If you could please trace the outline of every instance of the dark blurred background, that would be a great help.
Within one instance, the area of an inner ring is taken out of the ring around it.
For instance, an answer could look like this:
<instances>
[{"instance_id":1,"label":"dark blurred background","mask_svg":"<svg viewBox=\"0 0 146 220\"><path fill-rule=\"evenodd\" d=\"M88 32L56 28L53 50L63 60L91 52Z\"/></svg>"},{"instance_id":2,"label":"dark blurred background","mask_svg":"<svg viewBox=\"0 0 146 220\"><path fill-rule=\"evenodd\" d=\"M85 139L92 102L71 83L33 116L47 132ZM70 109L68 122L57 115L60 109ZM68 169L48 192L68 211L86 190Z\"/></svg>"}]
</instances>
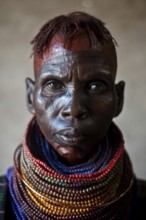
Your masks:
<instances>
[{"instance_id":1,"label":"dark blurred background","mask_svg":"<svg viewBox=\"0 0 146 220\"><path fill-rule=\"evenodd\" d=\"M5 173L7 168L13 164L13 153L16 147L22 140L26 126L31 117L26 108L25 89L25 78L30 75L33 79L33 63L31 58L30 60L31 50L30 41L38 31L43 24L49 19L57 15L67 13L73 11L84 11L96 16L105 22L107 27L118 42L117 52L118 56L118 73L117 80L126 80L124 109L121 115L114 120L122 130L125 138L125 146L131 157L136 175L140 177L146 178L146 126L146 74L145 70L146 60L146 0L68 0L27 0L23 1L17 0L0 0L0 174Z\"/></svg>"}]
</instances>

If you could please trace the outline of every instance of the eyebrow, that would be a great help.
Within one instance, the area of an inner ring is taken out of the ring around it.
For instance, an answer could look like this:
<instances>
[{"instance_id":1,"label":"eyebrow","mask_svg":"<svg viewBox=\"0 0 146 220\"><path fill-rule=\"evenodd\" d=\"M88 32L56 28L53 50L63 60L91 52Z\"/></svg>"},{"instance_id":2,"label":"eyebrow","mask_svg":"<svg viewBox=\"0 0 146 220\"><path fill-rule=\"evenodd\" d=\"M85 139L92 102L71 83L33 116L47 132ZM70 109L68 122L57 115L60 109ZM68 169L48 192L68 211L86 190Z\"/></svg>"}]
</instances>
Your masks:
<instances>
[{"instance_id":1,"label":"eyebrow","mask_svg":"<svg viewBox=\"0 0 146 220\"><path fill-rule=\"evenodd\" d=\"M41 71L41 76L40 76L42 80L44 80L48 78L54 78L64 80L67 76L67 70L65 75L65 71L61 71L60 66L61 65L56 63L55 65L53 64L54 65L50 64L52 65L46 65L44 69L43 67Z\"/></svg>"}]
</instances>

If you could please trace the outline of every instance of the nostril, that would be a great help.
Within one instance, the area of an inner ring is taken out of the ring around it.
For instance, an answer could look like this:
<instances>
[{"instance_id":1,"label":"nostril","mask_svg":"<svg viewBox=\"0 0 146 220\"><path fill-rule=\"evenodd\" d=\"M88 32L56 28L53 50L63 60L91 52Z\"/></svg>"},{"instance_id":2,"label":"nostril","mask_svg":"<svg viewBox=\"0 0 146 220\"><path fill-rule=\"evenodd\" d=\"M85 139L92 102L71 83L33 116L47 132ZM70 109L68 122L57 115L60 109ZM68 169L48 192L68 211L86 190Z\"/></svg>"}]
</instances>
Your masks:
<instances>
[{"instance_id":1,"label":"nostril","mask_svg":"<svg viewBox=\"0 0 146 220\"><path fill-rule=\"evenodd\" d=\"M66 111L63 111L62 114L63 117L69 117L71 115L70 112Z\"/></svg>"},{"instance_id":2,"label":"nostril","mask_svg":"<svg viewBox=\"0 0 146 220\"><path fill-rule=\"evenodd\" d=\"M87 116L87 112L82 109L82 110L78 112L79 113L75 115L75 118L81 119L85 119Z\"/></svg>"},{"instance_id":3,"label":"nostril","mask_svg":"<svg viewBox=\"0 0 146 220\"><path fill-rule=\"evenodd\" d=\"M79 116L79 118L84 119L88 116L87 115L85 112L83 113Z\"/></svg>"}]
</instances>

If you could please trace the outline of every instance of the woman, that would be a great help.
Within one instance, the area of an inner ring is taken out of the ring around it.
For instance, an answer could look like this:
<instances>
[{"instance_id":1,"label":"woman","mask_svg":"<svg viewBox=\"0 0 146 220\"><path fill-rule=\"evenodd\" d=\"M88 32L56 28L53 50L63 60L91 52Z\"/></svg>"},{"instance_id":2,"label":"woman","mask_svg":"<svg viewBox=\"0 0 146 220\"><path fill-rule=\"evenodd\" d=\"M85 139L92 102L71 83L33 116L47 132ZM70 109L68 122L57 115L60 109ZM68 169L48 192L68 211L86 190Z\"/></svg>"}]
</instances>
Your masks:
<instances>
[{"instance_id":1,"label":"woman","mask_svg":"<svg viewBox=\"0 0 146 220\"><path fill-rule=\"evenodd\" d=\"M29 111L34 115L29 123L25 133L23 143L16 150L14 156L14 166L8 170L6 177L3 177L3 189L7 189L7 195L2 197L6 199L1 214L5 219L36 219L40 220L51 219L88 219L117 220L141 219L140 214L144 213L145 197L141 198L140 191L145 192L145 182L137 180L134 174L131 162L127 153L124 147L124 142L122 134L119 128L112 122L113 118L119 115L122 110L123 104L124 82L115 83L117 69L116 42L104 25L103 22L88 14L81 12L75 12L66 16L64 15L59 16L47 22L32 41L33 46L34 70L35 82L29 78L26 79L27 91L27 102Z\"/></svg>"}]
</instances>

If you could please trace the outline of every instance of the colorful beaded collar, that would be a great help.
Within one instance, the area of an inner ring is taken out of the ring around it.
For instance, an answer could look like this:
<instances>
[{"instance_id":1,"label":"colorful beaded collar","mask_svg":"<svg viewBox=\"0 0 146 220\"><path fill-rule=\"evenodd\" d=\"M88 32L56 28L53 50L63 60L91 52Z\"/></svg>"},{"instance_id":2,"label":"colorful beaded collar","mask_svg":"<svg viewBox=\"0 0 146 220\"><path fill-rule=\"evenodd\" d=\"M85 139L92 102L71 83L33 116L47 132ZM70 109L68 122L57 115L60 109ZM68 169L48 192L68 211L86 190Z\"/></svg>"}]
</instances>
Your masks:
<instances>
[{"instance_id":1,"label":"colorful beaded collar","mask_svg":"<svg viewBox=\"0 0 146 220\"><path fill-rule=\"evenodd\" d=\"M109 220L109 219L118 220L128 219L129 213L130 212L133 189L133 174L131 164L128 156L124 149L124 142L120 131L115 124L112 123L105 139L99 148L100 152L94 162L92 162L80 165L69 167L58 161L59 159L57 154L45 139L39 129L35 118L33 118L29 124L26 133L23 144L23 146L18 147L15 153L15 168L9 169L8 174L9 186L11 194L13 210L17 219L45 220L49 219L72 220L88 219Z\"/></svg>"}]
</instances>

